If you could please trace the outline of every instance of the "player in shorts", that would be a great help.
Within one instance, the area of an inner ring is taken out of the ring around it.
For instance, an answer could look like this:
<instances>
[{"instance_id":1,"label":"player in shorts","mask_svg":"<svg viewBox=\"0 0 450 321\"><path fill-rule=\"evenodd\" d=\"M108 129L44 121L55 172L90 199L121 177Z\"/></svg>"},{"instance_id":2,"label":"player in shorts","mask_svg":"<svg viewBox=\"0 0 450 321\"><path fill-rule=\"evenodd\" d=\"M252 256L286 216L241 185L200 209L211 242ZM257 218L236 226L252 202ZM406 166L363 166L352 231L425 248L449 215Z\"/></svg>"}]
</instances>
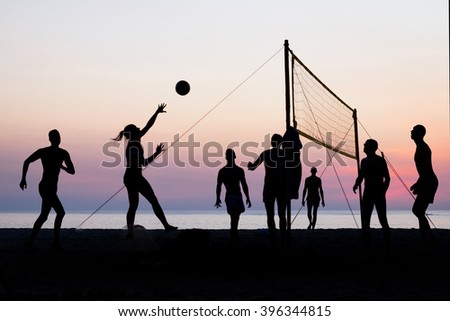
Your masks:
<instances>
[{"instance_id":1,"label":"player in shorts","mask_svg":"<svg viewBox=\"0 0 450 321\"><path fill-rule=\"evenodd\" d=\"M251 207L251 203L249 195L249 191L245 176L244 170L235 163L236 155L232 149L227 149L225 155L227 164L219 170L217 180L215 208L221 207L221 191L222 183L225 187L226 191L225 198L225 202L231 223L230 226L230 237L232 241L236 241L238 238L238 227L240 215L245 211L245 208L241 191L241 186L242 184L242 189L246 197L246 203L249 208Z\"/></svg>"}]
</instances>

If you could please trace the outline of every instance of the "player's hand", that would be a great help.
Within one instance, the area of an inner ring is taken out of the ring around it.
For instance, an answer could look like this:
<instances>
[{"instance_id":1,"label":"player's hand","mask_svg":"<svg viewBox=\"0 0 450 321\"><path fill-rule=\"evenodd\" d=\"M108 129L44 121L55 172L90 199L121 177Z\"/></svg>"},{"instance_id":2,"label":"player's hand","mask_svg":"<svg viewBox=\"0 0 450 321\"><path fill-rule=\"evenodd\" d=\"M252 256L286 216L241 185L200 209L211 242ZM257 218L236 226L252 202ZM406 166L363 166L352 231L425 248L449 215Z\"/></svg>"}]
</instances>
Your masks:
<instances>
[{"instance_id":1,"label":"player's hand","mask_svg":"<svg viewBox=\"0 0 450 321\"><path fill-rule=\"evenodd\" d=\"M25 179L22 179L19 185L22 190L28 189L27 188L27 183Z\"/></svg>"},{"instance_id":2,"label":"player's hand","mask_svg":"<svg viewBox=\"0 0 450 321\"><path fill-rule=\"evenodd\" d=\"M221 200L219 199L217 199L215 205L213 205L217 208L220 208L221 206Z\"/></svg>"},{"instance_id":3,"label":"player's hand","mask_svg":"<svg viewBox=\"0 0 450 321\"><path fill-rule=\"evenodd\" d=\"M161 153L167 149L163 148L165 147L163 143L161 143L157 145L155 153L159 155Z\"/></svg>"},{"instance_id":4,"label":"player's hand","mask_svg":"<svg viewBox=\"0 0 450 321\"><path fill-rule=\"evenodd\" d=\"M249 209L250 208L251 208L252 205L250 199L248 199L247 198L246 203Z\"/></svg>"},{"instance_id":5,"label":"player's hand","mask_svg":"<svg viewBox=\"0 0 450 321\"><path fill-rule=\"evenodd\" d=\"M418 191L417 193L417 183L413 184L410 188L411 192L415 195L417 195Z\"/></svg>"},{"instance_id":6,"label":"player's hand","mask_svg":"<svg viewBox=\"0 0 450 321\"><path fill-rule=\"evenodd\" d=\"M156 112L159 113L165 113L167 112L163 109L168 105L164 103L160 103L162 104L159 104Z\"/></svg>"}]
</instances>

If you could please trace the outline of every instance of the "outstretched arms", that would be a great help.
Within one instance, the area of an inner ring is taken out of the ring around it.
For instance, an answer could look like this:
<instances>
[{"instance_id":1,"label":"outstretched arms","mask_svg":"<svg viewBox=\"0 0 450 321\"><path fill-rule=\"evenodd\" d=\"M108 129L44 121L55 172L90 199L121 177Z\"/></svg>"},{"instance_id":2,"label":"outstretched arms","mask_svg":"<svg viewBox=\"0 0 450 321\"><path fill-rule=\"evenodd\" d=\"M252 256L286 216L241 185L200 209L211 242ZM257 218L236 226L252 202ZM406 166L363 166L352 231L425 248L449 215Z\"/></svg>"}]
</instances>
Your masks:
<instances>
[{"instance_id":1,"label":"outstretched arms","mask_svg":"<svg viewBox=\"0 0 450 321\"><path fill-rule=\"evenodd\" d=\"M158 115L161 113L165 113L167 112L163 109L167 106L166 105L165 103L160 103L162 104L159 104L157 109L153 115L149 120L144 128L140 131L140 135L141 137L145 135L148 131L154 124Z\"/></svg>"},{"instance_id":2,"label":"outstretched arms","mask_svg":"<svg viewBox=\"0 0 450 321\"><path fill-rule=\"evenodd\" d=\"M151 162L159 156L162 152L166 150L164 147L164 144L160 143L156 148L155 153L151 155L151 156L144 160L144 167L148 166Z\"/></svg>"}]
</instances>

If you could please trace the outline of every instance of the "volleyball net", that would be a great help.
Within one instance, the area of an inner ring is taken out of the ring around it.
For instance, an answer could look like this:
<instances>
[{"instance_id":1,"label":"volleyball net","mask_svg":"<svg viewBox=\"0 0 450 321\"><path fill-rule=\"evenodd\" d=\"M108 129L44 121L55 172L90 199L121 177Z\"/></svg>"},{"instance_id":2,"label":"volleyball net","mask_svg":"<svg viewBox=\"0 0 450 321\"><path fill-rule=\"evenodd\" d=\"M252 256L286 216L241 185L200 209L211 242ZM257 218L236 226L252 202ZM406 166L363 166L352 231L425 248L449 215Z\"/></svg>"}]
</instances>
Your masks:
<instances>
[{"instance_id":1,"label":"volleyball net","mask_svg":"<svg viewBox=\"0 0 450 321\"><path fill-rule=\"evenodd\" d=\"M360 170L359 162L358 129L357 111L348 105L327 86L297 57L289 47L289 41L285 40L285 73L286 95L286 125L291 127L291 113L294 126L300 135L326 148L329 161L326 165L331 165L335 173L341 189L357 227L358 225L344 187L332 161L337 153L356 160L358 174ZM287 213L288 224L287 228L289 238L292 223L290 203L288 204ZM362 198L361 188L358 188L360 203ZM301 207L294 219L300 213Z\"/></svg>"},{"instance_id":2,"label":"volleyball net","mask_svg":"<svg viewBox=\"0 0 450 321\"><path fill-rule=\"evenodd\" d=\"M295 126L301 135L306 138L337 153L341 154L357 160L357 130L355 130L356 118L356 110L350 107L321 81L317 76L312 73L294 53L290 49L291 67L290 73L291 77L291 95L292 113Z\"/></svg>"}]
</instances>

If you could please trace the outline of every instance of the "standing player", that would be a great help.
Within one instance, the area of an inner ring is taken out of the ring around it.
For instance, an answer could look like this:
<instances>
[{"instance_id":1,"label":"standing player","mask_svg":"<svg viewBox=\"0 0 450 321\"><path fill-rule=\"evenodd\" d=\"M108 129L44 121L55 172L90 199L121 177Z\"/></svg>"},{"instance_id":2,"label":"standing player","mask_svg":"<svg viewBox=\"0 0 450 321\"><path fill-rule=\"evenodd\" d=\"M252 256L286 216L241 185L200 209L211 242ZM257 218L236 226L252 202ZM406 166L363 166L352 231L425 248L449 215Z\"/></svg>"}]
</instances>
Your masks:
<instances>
[{"instance_id":1,"label":"standing player","mask_svg":"<svg viewBox=\"0 0 450 321\"><path fill-rule=\"evenodd\" d=\"M438 180L433 170L432 163L432 153L430 148L427 143L424 142L424 137L426 133L426 128L422 125L415 125L411 132L411 139L416 143L416 149L414 159L416 167L419 177L416 183L412 185L410 189L414 195L417 195L412 209L413 214L419 219L419 226L421 234L424 239L431 237L431 229L426 216L426 210L429 204L434 202L434 197L438 187Z\"/></svg>"},{"instance_id":2,"label":"standing player","mask_svg":"<svg viewBox=\"0 0 450 321\"><path fill-rule=\"evenodd\" d=\"M314 166L311 169L311 175L305 179L305 183L303 191L302 201L302 205L305 206L305 197L306 195L307 212L309 223L308 229L315 229L315 224L316 226L318 208L321 200L323 208L325 206L324 197L322 186L322 182L320 178L316 176L317 170Z\"/></svg>"},{"instance_id":3,"label":"standing player","mask_svg":"<svg viewBox=\"0 0 450 321\"><path fill-rule=\"evenodd\" d=\"M263 191L263 201L265 206L267 217L267 222L270 235L272 242L276 242L275 206L275 202L277 205L281 243L284 244L286 237L286 206L288 198L286 194L286 182L285 159L281 154L282 140L282 136L278 134L273 134L271 138L271 148L263 151L255 161L248 163L248 170L253 171L264 162L265 173Z\"/></svg>"},{"instance_id":4,"label":"standing player","mask_svg":"<svg viewBox=\"0 0 450 321\"><path fill-rule=\"evenodd\" d=\"M390 228L387 219L386 192L390 184L390 177L386 162L382 157L377 155L378 144L376 140L368 139L364 145L364 152L368 156L362 160L360 172L353 187L354 194L364 179L365 183L362 202L361 215L363 238L369 248L370 246L370 224L372 212L374 207L376 208L379 220L383 230L385 242L388 248L390 245Z\"/></svg>"},{"instance_id":5,"label":"standing player","mask_svg":"<svg viewBox=\"0 0 450 321\"><path fill-rule=\"evenodd\" d=\"M238 239L238 226L240 214L244 212L245 208L240 187L241 184L246 198L246 203L250 209L251 204L248 187L245 176L245 172L242 168L235 164L236 155L232 149L227 149L225 155L227 163L226 166L220 169L217 177L216 198L215 208L221 207L221 201L220 197L222 184L225 186L226 190L225 200L227 211L230 216L231 223L230 236L231 240L234 241Z\"/></svg>"},{"instance_id":6,"label":"standing player","mask_svg":"<svg viewBox=\"0 0 450 321\"><path fill-rule=\"evenodd\" d=\"M34 224L31 235L26 244L27 247L31 248L36 237L42 226L47 219L52 207L56 213L54 225L54 237L53 246L56 250L61 248L59 240L60 230L65 213L64 208L57 195L57 189L59 174L61 169L72 175L76 172L69 154L67 151L59 147L61 140L60 133L55 129L50 131L48 135L51 145L47 147L39 149L32 154L24 161L22 173L22 178L19 186L23 190L27 188L26 177L30 163L40 159L43 167L43 173L41 181L39 184L39 193L42 199L42 203L40 215Z\"/></svg>"},{"instance_id":7,"label":"standing player","mask_svg":"<svg viewBox=\"0 0 450 321\"><path fill-rule=\"evenodd\" d=\"M127 163L123 181L128 193L129 205L126 218L128 231L127 234L127 239L133 239L133 234L135 217L139 202L139 194L142 194L151 204L155 214L162 224L167 232L175 230L178 228L169 224L165 216L165 214L151 186L142 174L143 168L150 164L158 155L162 153L164 147L162 144L158 145L154 154L147 158L144 158L144 151L141 143L141 139L154 124L157 118L160 113L165 113L166 104L159 104L156 111L149 120L143 129L138 128L135 124L130 124L125 127L114 140L119 142L124 136L128 141L125 152Z\"/></svg>"}]
</instances>

